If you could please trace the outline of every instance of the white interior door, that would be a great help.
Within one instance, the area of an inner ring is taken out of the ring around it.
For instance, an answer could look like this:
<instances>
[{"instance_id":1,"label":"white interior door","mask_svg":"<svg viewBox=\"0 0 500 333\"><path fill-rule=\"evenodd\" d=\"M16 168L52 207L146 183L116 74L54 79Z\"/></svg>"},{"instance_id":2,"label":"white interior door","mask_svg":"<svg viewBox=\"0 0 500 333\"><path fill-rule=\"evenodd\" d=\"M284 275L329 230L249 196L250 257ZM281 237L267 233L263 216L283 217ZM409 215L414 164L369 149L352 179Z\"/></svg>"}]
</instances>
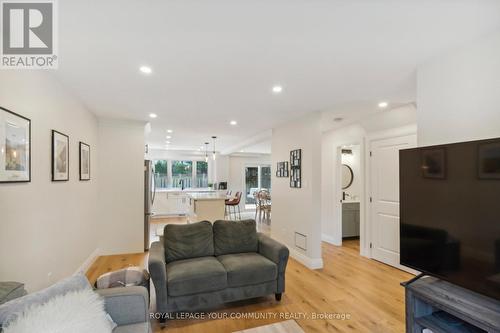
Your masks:
<instances>
[{"instance_id":1,"label":"white interior door","mask_svg":"<svg viewBox=\"0 0 500 333\"><path fill-rule=\"evenodd\" d=\"M416 147L417 143L416 134L385 139L371 141L371 159L370 163L371 171L371 238L372 258L393 266L400 268L400 256L399 211L399 150Z\"/></svg>"}]
</instances>

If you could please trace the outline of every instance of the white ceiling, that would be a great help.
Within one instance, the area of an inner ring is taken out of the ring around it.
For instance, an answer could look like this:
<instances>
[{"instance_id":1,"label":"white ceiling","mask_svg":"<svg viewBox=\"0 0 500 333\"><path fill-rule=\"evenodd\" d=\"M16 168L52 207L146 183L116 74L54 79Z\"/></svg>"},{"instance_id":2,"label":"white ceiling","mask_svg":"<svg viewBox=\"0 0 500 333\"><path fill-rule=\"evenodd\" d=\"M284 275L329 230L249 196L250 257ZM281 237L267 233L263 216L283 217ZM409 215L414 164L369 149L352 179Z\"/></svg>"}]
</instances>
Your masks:
<instances>
[{"instance_id":1,"label":"white ceiling","mask_svg":"<svg viewBox=\"0 0 500 333\"><path fill-rule=\"evenodd\" d=\"M151 147L164 147L167 128L173 129L172 149L197 149L214 134L218 136L217 150L227 149L278 124L311 111L335 111L338 105L375 105L381 100L404 104L415 100L415 74L417 64L497 28L500 23L500 1L428 0L340 0L336 1L292 0L203 1L133 0L59 0L60 66L56 75L98 116L146 120L152 111L159 117L151 122L152 131L146 138ZM153 67L153 74L147 77L137 70L142 64ZM277 82L285 88L281 95L272 95L271 89ZM229 126L229 120L238 120L238 126Z\"/></svg>"}]
</instances>

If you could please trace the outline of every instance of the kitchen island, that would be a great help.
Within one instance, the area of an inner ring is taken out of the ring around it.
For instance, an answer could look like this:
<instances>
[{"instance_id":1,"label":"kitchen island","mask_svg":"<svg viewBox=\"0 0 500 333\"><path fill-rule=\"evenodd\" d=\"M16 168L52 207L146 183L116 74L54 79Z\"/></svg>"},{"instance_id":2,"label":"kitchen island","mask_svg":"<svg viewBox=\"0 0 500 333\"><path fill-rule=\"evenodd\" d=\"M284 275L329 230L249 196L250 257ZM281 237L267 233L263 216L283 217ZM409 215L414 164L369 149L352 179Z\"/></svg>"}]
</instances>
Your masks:
<instances>
[{"instance_id":1,"label":"kitchen island","mask_svg":"<svg viewBox=\"0 0 500 333\"><path fill-rule=\"evenodd\" d=\"M215 191L211 192L192 192L187 194L189 201L188 221L192 223L206 220L212 222L225 219L225 201L227 198L225 191Z\"/></svg>"},{"instance_id":2,"label":"kitchen island","mask_svg":"<svg viewBox=\"0 0 500 333\"><path fill-rule=\"evenodd\" d=\"M213 193L217 191L209 188L189 188L185 189L175 188L160 188L155 190L155 199L152 207L152 211L155 217L180 216L187 216L189 212L189 193Z\"/></svg>"}]
</instances>

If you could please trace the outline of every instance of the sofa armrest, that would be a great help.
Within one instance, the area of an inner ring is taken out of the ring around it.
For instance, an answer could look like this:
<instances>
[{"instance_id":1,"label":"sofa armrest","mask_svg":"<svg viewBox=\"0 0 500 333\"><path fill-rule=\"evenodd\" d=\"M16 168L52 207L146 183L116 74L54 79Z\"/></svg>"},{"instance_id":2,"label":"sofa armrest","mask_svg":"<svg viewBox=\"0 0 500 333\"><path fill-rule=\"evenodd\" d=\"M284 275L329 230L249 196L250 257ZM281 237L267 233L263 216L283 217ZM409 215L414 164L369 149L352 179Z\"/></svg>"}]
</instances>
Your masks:
<instances>
[{"instance_id":1,"label":"sofa armrest","mask_svg":"<svg viewBox=\"0 0 500 333\"><path fill-rule=\"evenodd\" d=\"M104 299L106 312L110 315L114 322L120 326L145 322L149 320L149 299L147 289L141 286L134 286L130 287L121 287L105 289L99 289L95 291Z\"/></svg>"},{"instance_id":2,"label":"sofa armrest","mask_svg":"<svg viewBox=\"0 0 500 333\"><path fill-rule=\"evenodd\" d=\"M167 282L166 267L165 252L164 247L162 242L153 242L150 248L149 253L149 258L148 262L149 272L151 276L155 288L156 296L157 308L157 312L162 313L167 313Z\"/></svg>"},{"instance_id":3,"label":"sofa armrest","mask_svg":"<svg viewBox=\"0 0 500 333\"><path fill-rule=\"evenodd\" d=\"M284 291L284 284L285 272L289 256L289 249L284 245L261 233L258 233L259 244L258 249L259 253L275 263L278 267L278 283L277 292L280 293Z\"/></svg>"}]
</instances>

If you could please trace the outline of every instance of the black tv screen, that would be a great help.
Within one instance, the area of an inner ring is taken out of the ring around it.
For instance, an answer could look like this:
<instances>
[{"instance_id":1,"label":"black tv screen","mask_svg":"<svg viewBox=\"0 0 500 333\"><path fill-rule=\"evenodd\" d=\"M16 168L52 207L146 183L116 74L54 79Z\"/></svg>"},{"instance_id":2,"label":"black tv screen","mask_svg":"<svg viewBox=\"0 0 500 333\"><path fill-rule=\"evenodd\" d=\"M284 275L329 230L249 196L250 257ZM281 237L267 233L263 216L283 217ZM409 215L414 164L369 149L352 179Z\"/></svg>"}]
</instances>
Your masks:
<instances>
[{"instance_id":1,"label":"black tv screen","mask_svg":"<svg viewBox=\"0 0 500 333\"><path fill-rule=\"evenodd\" d=\"M500 299L500 139L493 139L418 148L400 151L400 264L494 298Z\"/></svg>"}]
</instances>

